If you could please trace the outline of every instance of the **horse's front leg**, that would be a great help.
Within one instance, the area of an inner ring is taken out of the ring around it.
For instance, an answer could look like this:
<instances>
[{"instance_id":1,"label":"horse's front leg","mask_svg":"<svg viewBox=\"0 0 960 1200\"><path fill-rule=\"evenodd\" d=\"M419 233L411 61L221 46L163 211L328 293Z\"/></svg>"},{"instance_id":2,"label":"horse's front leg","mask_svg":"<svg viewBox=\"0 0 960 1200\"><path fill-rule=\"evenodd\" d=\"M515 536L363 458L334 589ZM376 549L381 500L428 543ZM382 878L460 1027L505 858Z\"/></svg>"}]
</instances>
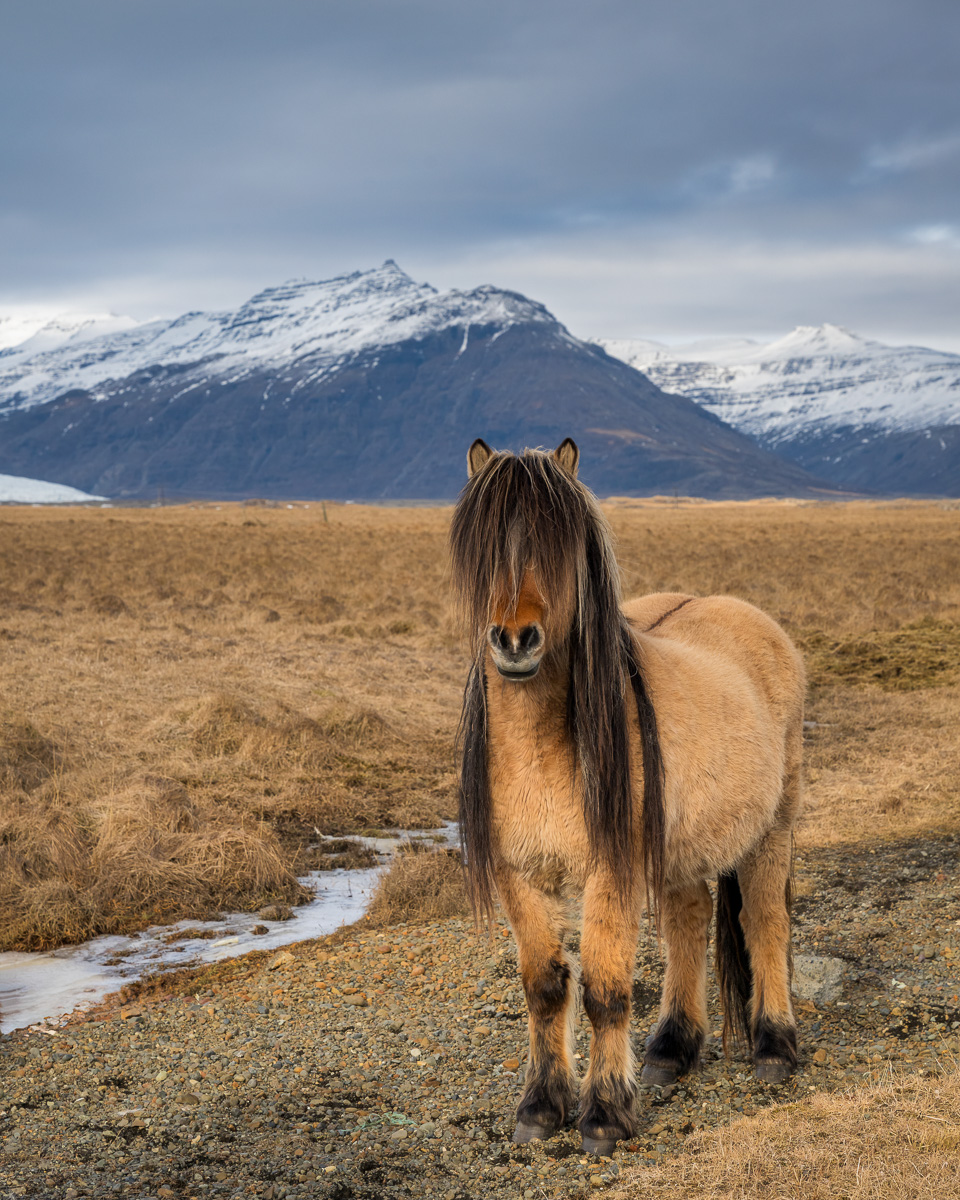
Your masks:
<instances>
[{"instance_id":1,"label":"horse's front leg","mask_svg":"<svg viewBox=\"0 0 960 1200\"><path fill-rule=\"evenodd\" d=\"M617 1141L631 1137L636 1130L635 1103L637 1088L630 1037L631 1000L639 921L636 903L602 870L589 878L585 891L581 953L584 1007L592 1026L589 1069L581 1091L581 1115L579 1123L585 1151L603 1155L611 1154Z\"/></svg>"},{"instance_id":2,"label":"horse's front leg","mask_svg":"<svg viewBox=\"0 0 960 1200\"><path fill-rule=\"evenodd\" d=\"M576 974L562 946L566 925L566 908L560 897L539 890L514 872L500 872L497 878L498 891L516 938L521 976L528 1008L529 1056L525 1086L517 1108L517 1125L512 1139L517 1143L550 1137L564 1122L573 1105L576 1093L576 1076L573 1065L572 993Z\"/></svg>"}]
</instances>

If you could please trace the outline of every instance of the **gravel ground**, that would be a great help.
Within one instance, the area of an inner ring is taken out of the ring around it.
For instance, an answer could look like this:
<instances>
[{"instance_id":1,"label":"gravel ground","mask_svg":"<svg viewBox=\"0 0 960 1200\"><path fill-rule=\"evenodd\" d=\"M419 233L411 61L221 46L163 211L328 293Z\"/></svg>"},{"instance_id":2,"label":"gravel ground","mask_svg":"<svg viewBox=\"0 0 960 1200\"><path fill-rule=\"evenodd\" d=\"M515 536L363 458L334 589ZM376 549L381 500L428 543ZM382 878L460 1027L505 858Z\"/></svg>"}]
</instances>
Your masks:
<instances>
[{"instance_id":1,"label":"gravel ground","mask_svg":"<svg viewBox=\"0 0 960 1200\"><path fill-rule=\"evenodd\" d=\"M866 849L817 849L797 859L797 951L844 960L843 992L832 1002L799 1001L801 1068L788 1084L774 1089L754 1081L744 1060L724 1061L714 1037L708 1042L703 1068L674 1087L641 1095L639 1135L609 1160L584 1157L573 1128L544 1143L514 1148L509 1141L525 1056L525 1012L512 941L501 928L486 942L461 921L373 930L360 925L333 937L165 979L48 1032L20 1031L0 1039L0 1070L6 1086L0 1105L0 1197L257 1197L261 1198L417 1196L458 1198L575 1196L602 1189L629 1166L676 1153L689 1133L819 1089L845 1088L894 1068L922 1071L960 1055L960 899L956 836ZM638 957L634 993L636 1049L653 1020L662 971L657 947L645 936ZM586 1023L581 1020L578 1051L587 1054Z\"/></svg>"}]
</instances>

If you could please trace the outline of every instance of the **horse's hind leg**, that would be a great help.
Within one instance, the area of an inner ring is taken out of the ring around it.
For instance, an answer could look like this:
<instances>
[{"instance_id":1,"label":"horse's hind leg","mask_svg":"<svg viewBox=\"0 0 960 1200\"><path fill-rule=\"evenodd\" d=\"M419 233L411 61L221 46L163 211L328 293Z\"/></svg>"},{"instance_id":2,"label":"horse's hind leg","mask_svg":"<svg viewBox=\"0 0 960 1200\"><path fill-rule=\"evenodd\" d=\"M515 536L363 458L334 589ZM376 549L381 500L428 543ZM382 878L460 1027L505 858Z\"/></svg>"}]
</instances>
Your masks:
<instances>
[{"instance_id":1,"label":"horse's hind leg","mask_svg":"<svg viewBox=\"0 0 960 1200\"><path fill-rule=\"evenodd\" d=\"M753 1056L758 1079L779 1084L791 1074L797 1063L797 1034L790 993L790 938L789 885L791 854L791 829L778 826L768 834L737 868L742 902L740 917L745 946L748 951L752 980L749 1014Z\"/></svg>"},{"instance_id":2,"label":"horse's hind leg","mask_svg":"<svg viewBox=\"0 0 960 1200\"><path fill-rule=\"evenodd\" d=\"M669 890L662 896L660 926L666 949L666 969L658 1023L647 1044L641 1079L645 1084L662 1085L670 1083L697 1065L707 1026L706 983L706 953L713 906L709 890L704 881L690 887Z\"/></svg>"},{"instance_id":3,"label":"horse's hind leg","mask_svg":"<svg viewBox=\"0 0 960 1200\"><path fill-rule=\"evenodd\" d=\"M634 1107L637 1089L629 1030L633 976L639 921L634 906L623 894L623 888L600 871L589 879L585 892L581 953L584 1007L593 1028L589 1069L582 1087L580 1128L586 1152L610 1155L617 1141L630 1137L636 1130Z\"/></svg>"},{"instance_id":4,"label":"horse's hind leg","mask_svg":"<svg viewBox=\"0 0 960 1200\"><path fill-rule=\"evenodd\" d=\"M563 1124L573 1104L576 1092L576 1077L573 1066L573 1012L572 997L575 972L563 949L563 937L566 927L566 910L562 899L537 890L515 873L504 872L497 880L498 891L516 938L521 976L527 1000L530 1051L525 1086L517 1108L517 1125L512 1140L522 1142L549 1137Z\"/></svg>"}]
</instances>

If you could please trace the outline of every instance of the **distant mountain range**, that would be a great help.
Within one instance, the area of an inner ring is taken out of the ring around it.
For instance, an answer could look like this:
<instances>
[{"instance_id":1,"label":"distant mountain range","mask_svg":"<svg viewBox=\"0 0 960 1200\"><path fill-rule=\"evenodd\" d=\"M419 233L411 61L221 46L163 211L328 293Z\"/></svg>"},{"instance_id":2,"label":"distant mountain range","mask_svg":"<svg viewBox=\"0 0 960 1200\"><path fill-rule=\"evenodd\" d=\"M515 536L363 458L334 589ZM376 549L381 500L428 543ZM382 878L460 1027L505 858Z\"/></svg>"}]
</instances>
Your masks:
<instances>
[{"instance_id":1,"label":"distant mountain range","mask_svg":"<svg viewBox=\"0 0 960 1200\"><path fill-rule=\"evenodd\" d=\"M689 399L668 394L631 366L570 334L543 306L518 294L491 287L444 292L413 280L390 260L380 268L322 282L296 281L265 290L232 312L201 313L136 325L123 318L97 318L105 327L58 325L35 329L0 352L0 472L50 479L113 498L250 496L359 499L451 499L465 480L465 449L476 435L496 446L554 445L571 435L582 445L582 477L601 494L681 493L707 496L824 495L830 487L804 469L779 457Z\"/></svg>"},{"instance_id":2,"label":"distant mountain range","mask_svg":"<svg viewBox=\"0 0 960 1200\"><path fill-rule=\"evenodd\" d=\"M865 339L838 326L799 327L784 338L765 345L743 340L719 340L675 347L644 340L597 342L610 354L637 368L662 388L688 397L769 449L842 488L887 493L960 495L960 355L912 346L896 347Z\"/></svg>"}]
</instances>

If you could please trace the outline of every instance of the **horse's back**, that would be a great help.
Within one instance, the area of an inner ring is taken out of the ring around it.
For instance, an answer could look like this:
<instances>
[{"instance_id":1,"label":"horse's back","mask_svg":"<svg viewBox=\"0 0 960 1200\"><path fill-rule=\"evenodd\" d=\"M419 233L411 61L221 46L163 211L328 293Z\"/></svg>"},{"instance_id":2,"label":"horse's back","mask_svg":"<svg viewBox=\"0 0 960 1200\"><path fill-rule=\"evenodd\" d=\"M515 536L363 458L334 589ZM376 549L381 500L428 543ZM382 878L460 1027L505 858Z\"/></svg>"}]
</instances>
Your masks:
<instances>
[{"instance_id":1,"label":"horse's back","mask_svg":"<svg viewBox=\"0 0 960 1200\"><path fill-rule=\"evenodd\" d=\"M670 644L687 647L707 657L725 673L744 675L781 720L791 724L801 719L805 685L805 676L802 658L785 631L763 611L743 600L730 596L696 597L679 593L655 593L626 602L623 611L641 640L654 639L656 645L669 655Z\"/></svg>"}]
</instances>

